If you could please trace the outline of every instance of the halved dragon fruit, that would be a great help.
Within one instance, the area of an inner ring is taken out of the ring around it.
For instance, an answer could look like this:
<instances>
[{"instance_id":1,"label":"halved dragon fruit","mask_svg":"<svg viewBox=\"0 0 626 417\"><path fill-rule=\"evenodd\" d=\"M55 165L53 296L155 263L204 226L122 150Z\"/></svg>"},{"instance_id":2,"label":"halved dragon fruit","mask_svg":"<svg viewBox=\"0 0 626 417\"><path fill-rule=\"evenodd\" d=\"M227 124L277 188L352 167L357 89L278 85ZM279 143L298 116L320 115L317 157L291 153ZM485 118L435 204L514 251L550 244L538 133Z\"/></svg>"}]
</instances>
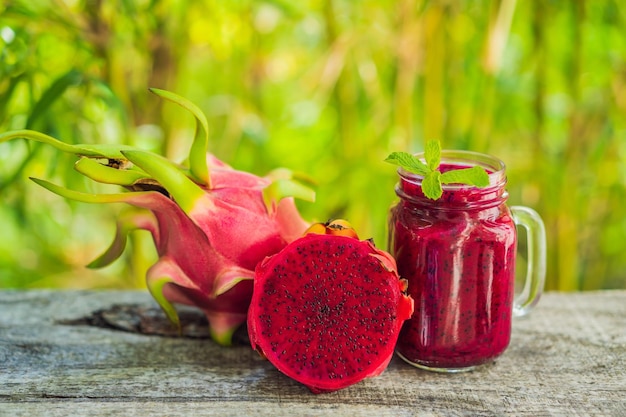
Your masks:
<instances>
[{"instance_id":1,"label":"halved dragon fruit","mask_svg":"<svg viewBox=\"0 0 626 417\"><path fill-rule=\"evenodd\" d=\"M264 260L255 270L254 290L248 316L248 330L252 347L260 351L279 371L305 385L314 393L333 391L347 387L369 377L378 375L385 370L391 358L403 322L411 317L413 310L413 301L406 293L407 282L398 276L395 262L391 255L378 249L368 240L360 241L351 227L344 221L313 225L306 235L288 245L278 253Z\"/></svg>"},{"instance_id":2,"label":"halved dragon fruit","mask_svg":"<svg viewBox=\"0 0 626 417\"><path fill-rule=\"evenodd\" d=\"M230 344L234 330L245 322L253 287L254 267L264 258L277 252L302 234L309 225L299 215L293 197L314 200L314 193L295 179L290 171L279 169L262 178L249 173L235 170L207 152L208 138L208 123L203 113L191 102L170 92L152 89L154 93L189 110L196 117L196 133L189 158L189 168L180 167L159 155L125 146L99 145L70 145L38 132L26 130L9 132L0 135L0 142L20 137L50 144L61 150L81 156L75 166L78 171L96 181L124 186L129 191L117 194L86 194L67 189L40 179L32 178L35 182L53 192L67 198L90 203L107 203L122 202L148 210L119 220L117 234L111 247L89 266L94 267L105 266L119 257L124 249L128 233L136 229L146 229L152 234L160 258L147 272L147 288L172 321L178 325L178 317L173 303L180 303L197 306L207 315L213 339L224 346Z\"/></svg>"}]
</instances>

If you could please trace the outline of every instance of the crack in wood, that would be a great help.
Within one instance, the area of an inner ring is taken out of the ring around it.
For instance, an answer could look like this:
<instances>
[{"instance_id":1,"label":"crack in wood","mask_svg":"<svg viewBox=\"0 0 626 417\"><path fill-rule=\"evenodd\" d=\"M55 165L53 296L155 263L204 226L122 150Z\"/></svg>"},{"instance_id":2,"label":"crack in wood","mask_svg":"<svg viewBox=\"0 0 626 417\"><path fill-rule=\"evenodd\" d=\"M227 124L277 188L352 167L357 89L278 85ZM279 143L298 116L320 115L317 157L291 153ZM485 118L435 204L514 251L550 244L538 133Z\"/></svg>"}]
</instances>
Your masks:
<instances>
[{"instance_id":1,"label":"crack in wood","mask_svg":"<svg viewBox=\"0 0 626 417\"><path fill-rule=\"evenodd\" d=\"M191 308L182 306L177 309L181 325L180 330L172 323L168 319L160 308L135 304L115 304L108 308L97 310L88 315L74 319L56 321L57 324L73 326L87 326L146 335L154 335L164 337L181 337L195 339L210 339L209 326L206 317L201 311ZM233 338L233 344L249 344L245 328L239 328Z\"/></svg>"}]
</instances>

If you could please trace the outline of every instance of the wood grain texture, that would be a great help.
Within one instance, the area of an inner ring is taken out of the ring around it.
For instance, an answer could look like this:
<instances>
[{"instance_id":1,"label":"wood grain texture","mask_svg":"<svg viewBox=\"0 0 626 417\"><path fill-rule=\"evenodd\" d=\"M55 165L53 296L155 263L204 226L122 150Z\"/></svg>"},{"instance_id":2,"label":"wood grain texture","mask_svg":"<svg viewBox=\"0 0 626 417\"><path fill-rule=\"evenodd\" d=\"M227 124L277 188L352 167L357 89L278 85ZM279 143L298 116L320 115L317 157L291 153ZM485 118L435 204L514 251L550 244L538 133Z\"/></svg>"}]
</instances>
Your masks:
<instances>
[{"instance_id":1,"label":"wood grain texture","mask_svg":"<svg viewBox=\"0 0 626 417\"><path fill-rule=\"evenodd\" d=\"M511 346L495 363L470 373L451 375L441 375L418 370L395 358L383 374L338 392L313 396L306 388L282 375L246 345L223 349L207 339L146 335L76 323L79 319L120 303L153 309L155 305L147 292L117 291L94 292L72 291L0 291L0 416L104 416L108 415L149 416L244 416L248 415L285 416L480 416L503 415L534 416L626 416L626 290L583 293L547 293L530 317L515 320Z\"/></svg>"}]
</instances>

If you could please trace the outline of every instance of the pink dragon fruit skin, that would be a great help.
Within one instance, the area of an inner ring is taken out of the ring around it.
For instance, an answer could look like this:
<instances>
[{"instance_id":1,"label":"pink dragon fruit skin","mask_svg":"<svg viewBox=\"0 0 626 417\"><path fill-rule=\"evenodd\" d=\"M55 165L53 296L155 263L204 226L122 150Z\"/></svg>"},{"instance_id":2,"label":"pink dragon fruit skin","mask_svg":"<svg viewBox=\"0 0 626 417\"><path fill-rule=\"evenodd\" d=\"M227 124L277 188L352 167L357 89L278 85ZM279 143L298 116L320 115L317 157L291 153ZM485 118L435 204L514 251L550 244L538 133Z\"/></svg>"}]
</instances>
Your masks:
<instances>
[{"instance_id":1,"label":"pink dragon fruit skin","mask_svg":"<svg viewBox=\"0 0 626 417\"><path fill-rule=\"evenodd\" d=\"M300 217L293 198L283 198L269 210L264 202L263 191L271 184L271 180L233 169L209 154L209 160L218 167L211 172L212 188L201 186L192 182L165 160L143 151L123 151L124 155L151 175L171 193L171 198L159 191L144 191L105 196L108 200L89 201L88 195L66 190L42 180L34 180L49 190L76 200L90 202L125 202L134 206L150 210L154 216L150 221L145 215L128 219L121 227L129 231L135 229L145 229L152 233L159 259L147 272L148 289L172 321L178 323L176 312L172 304L179 303L196 306L206 314L213 339L220 344L229 345L234 331L245 322L252 292L255 265L266 257L279 251L307 228L308 224ZM116 259L124 249L125 232L122 231L110 249L92 263L91 267L101 267Z\"/></svg>"},{"instance_id":2,"label":"pink dragon fruit skin","mask_svg":"<svg viewBox=\"0 0 626 417\"><path fill-rule=\"evenodd\" d=\"M169 302L195 305L204 311L208 319L213 338L220 343L229 345L232 332L245 321L252 293L252 283L255 265L266 257L277 252L294 239L292 230L297 230L300 234L309 226L298 214L293 198L282 199L274 212L269 214L263 201L262 190L270 184L269 180L225 167L211 171L213 189L203 188L204 196L197 204L193 220L189 217L171 200L160 194L154 195L144 207L152 210L155 215L158 233L152 232L160 259L147 273L148 287L152 288L164 279L168 280L163 289L163 295Z\"/></svg>"},{"instance_id":3,"label":"pink dragon fruit skin","mask_svg":"<svg viewBox=\"0 0 626 417\"><path fill-rule=\"evenodd\" d=\"M282 199L274 209L268 209L261 193L271 184L271 180L233 169L209 154L211 170L212 189L203 188L210 200L201 210L207 210L200 214L205 221L198 220L198 224L202 228L216 250L241 267L251 270L269 253L276 253L289 242L300 236L309 225L300 216L292 198Z\"/></svg>"},{"instance_id":4,"label":"pink dragon fruit skin","mask_svg":"<svg viewBox=\"0 0 626 417\"><path fill-rule=\"evenodd\" d=\"M70 199L92 203L126 203L149 211L118 219L118 232L111 248L88 266L102 267L117 259L124 250L128 233L137 229L149 230L152 236L160 259L147 271L146 283L150 292L172 321L178 325L178 317L173 304L180 303L199 307L206 315L213 340L229 346L234 330L245 322L252 293L255 266L266 257L277 252L302 234L309 224L301 218L290 192L311 201L314 195L283 172L263 177L234 169L206 151L207 135L206 119L195 106L182 98L161 90L153 90L160 96L179 104L193 113L205 134L195 138L190 157L190 169L186 170L158 155L124 146L69 145L41 133L30 131L15 131L0 135L0 142L21 137L50 144L61 150L81 156L75 167L78 171L96 181L121 185L132 192L98 195L75 192L40 179L31 179L48 190Z\"/></svg>"}]
</instances>

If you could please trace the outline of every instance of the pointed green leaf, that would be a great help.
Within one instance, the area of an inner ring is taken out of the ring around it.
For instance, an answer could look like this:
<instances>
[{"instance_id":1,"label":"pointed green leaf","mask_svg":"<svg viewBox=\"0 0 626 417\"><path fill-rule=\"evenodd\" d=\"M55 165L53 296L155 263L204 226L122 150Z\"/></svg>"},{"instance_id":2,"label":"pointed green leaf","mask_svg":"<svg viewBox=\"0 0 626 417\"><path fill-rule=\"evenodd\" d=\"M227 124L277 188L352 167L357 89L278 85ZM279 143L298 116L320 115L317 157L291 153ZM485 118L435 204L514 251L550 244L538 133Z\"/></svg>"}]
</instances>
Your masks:
<instances>
[{"instance_id":1,"label":"pointed green leaf","mask_svg":"<svg viewBox=\"0 0 626 417\"><path fill-rule=\"evenodd\" d=\"M441 148L440 144L438 140L430 140L426 142L424 156L429 169L434 171L439 167L441 158Z\"/></svg>"},{"instance_id":2,"label":"pointed green leaf","mask_svg":"<svg viewBox=\"0 0 626 417\"><path fill-rule=\"evenodd\" d=\"M0 143L15 139L21 138L43 143L48 144L64 152L81 156L109 158L114 159L121 159L123 157L119 150L131 150L135 148L124 145L116 145L80 144L74 145L68 144L48 135L32 130L26 129L11 131L0 134Z\"/></svg>"},{"instance_id":3,"label":"pointed green leaf","mask_svg":"<svg viewBox=\"0 0 626 417\"><path fill-rule=\"evenodd\" d=\"M415 173L421 175L427 175L430 171L429 167L416 157L408 153L404 152L393 152L384 160L387 162L399 166L405 170L409 172Z\"/></svg>"},{"instance_id":4,"label":"pointed green leaf","mask_svg":"<svg viewBox=\"0 0 626 417\"><path fill-rule=\"evenodd\" d=\"M83 157L76 162L75 167L77 171L91 179L102 183L126 186L131 185L141 179L148 178L150 177L146 174L136 170L132 170L118 169L107 166L93 159Z\"/></svg>"},{"instance_id":5,"label":"pointed green leaf","mask_svg":"<svg viewBox=\"0 0 626 417\"><path fill-rule=\"evenodd\" d=\"M207 318L209 322L209 327L211 338L220 345L225 346L232 346L232 338L235 331L246 321L246 314L240 314L229 312L222 312L206 311Z\"/></svg>"},{"instance_id":6,"label":"pointed green leaf","mask_svg":"<svg viewBox=\"0 0 626 417\"><path fill-rule=\"evenodd\" d=\"M131 230L123 227L124 226L118 224L116 234L112 243L106 251L97 258L88 264L86 268L94 269L101 268L109 265L120 257L125 250L128 236Z\"/></svg>"},{"instance_id":7,"label":"pointed green leaf","mask_svg":"<svg viewBox=\"0 0 626 417\"><path fill-rule=\"evenodd\" d=\"M221 346L228 347L232 346L232 339L235 332L237 328L233 328L226 330L222 330L218 331L214 326L209 326L209 330L212 340Z\"/></svg>"},{"instance_id":8,"label":"pointed green leaf","mask_svg":"<svg viewBox=\"0 0 626 417\"><path fill-rule=\"evenodd\" d=\"M154 230L148 225L156 220L147 213L143 214L134 213L131 215L127 215L119 218L117 222L116 234L112 243L106 251L96 259L86 266L89 268L100 268L108 265L119 258L125 250L129 234L134 231L142 229L150 231L154 233Z\"/></svg>"},{"instance_id":9,"label":"pointed green leaf","mask_svg":"<svg viewBox=\"0 0 626 417\"><path fill-rule=\"evenodd\" d=\"M489 177L486 171L482 168L478 166L474 166L470 168L453 170L443 173L441 177L441 182L445 184L455 184L453 183L472 185L479 187L485 187L489 185Z\"/></svg>"},{"instance_id":10,"label":"pointed green leaf","mask_svg":"<svg viewBox=\"0 0 626 417\"><path fill-rule=\"evenodd\" d=\"M277 204L284 198L288 197L292 197L311 202L315 202L315 191L297 181L289 179L281 179L273 182L262 191L263 199L267 209L268 213L273 213Z\"/></svg>"},{"instance_id":11,"label":"pointed green leaf","mask_svg":"<svg viewBox=\"0 0 626 417\"><path fill-rule=\"evenodd\" d=\"M83 156L97 156L110 159L125 159L120 151L131 150L137 150L138 148L129 145L113 144L79 144L75 145L79 150L78 155Z\"/></svg>"},{"instance_id":12,"label":"pointed green leaf","mask_svg":"<svg viewBox=\"0 0 626 417\"><path fill-rule=\"evenodd\" d=\"M166 299L163 293L163 289L166 284L174 282L170 277L164 276L162 277L148 277L147 282L147 287L150 293L172 323L181 331L180 320L174 305Z\"/></svg>"},{"instance_id":13,"label":"pointed green leaf","mask_svg":"<svg viewBox=\"0 0 626 417\"><path fill-rule=\"evenodd\" d=\"M130 161L138 166L161 184L170 194L181 208L189 215L196 206L197 202L201 200L205 195L205 191L192 181L169 160L159 155L145 151L134 150L132 151L122 151L123 155Z\"/></svg>"},{"instance_id":14,"label":"pointed green leaf","mask_svg":"<svg viewBox=\"0 0 626 417\"><path fill-rule=\"evenodd\" d=\"M108 203L127 202L139 195L149 193L147 192L122 193L112 194L98 194L84 193L68 189L49 182L45 180L31 177L30 179L39 185L56 194L68 199L88 203Z\"/></svg>"},{"instance_id":15,"label":"pointed green leaf","mask_svg":"<svg viewBox=\"0 0 626 417\"><path fill-rule=\"evenodd\" d=\"M150 88L149 90L160 97L175 103L192 113L196 120L196 127L195 136L190 151L189 157L190 171L197 182L210 188L210 175L206 159L206 155L208 147L209 134L208 123L206 117L199 107L187 99L171 92L154 88Z\"/></svg>"},{"instance_id":16,"label":"pointed green leaf","mask_svg":"<svg viewBox=\"0 0 626 417\"><path fill-rule=\"evenodd\" d=\"M251 272L250 276L241 276L230 280L227 284L220 287L216 289L214 294L215 296L219 296L225 293L233 288L240 283L247 280L253 280L253 273Z\"/></svg>"},{"instance_id":17,"label":"pointed green leaf","mask_svg":"<svg viewBox=\"0 0 626 417\"><path fill-rule=\"evenodd\" d=\"M287 168L281 168L276 168L269 172L265 177L273 181L287 179L291 179L295 176L294 175L293 171Z\"/></svg>"},{"instance_id":18,"label":"pointed green leaf","mask_svg":"<svg viewBox=\"0 0 626 417\"><path fill-rule=\"evenodd\" d=\"M298 171L294 171L287 168L281 168L283 167L274 169L268 173L265 177L271 181L282 180L295 180L312 186L316 185L315 179L305 173Z\"/></svg>"},{"instance_id":19,"label":"pointed green leaf","mask_svg":"<svg viewBox=\"0 0 626 417\"><path fill-rule=\"evenodd\" d=\"M253 280L254 276L254 271L236 266L229 266L229 267L222 269L218 275L215 278L212 291L210 295L212 297L217 297L227 292L232 289L240 283L247 280Z\"/></svg>"},{"instance_id":20,"label":"pointed green leaf","mask_svg":"<svg viewBox=\"0 0 626 417\"><path fill-rule=\"evenodd\" d=\"M441 173L438 171L433 171L425 176L422 182L422 190L425 196L430 199L435 200L439 199L443 193L441 182Z\"/></svg>"},{"instance_id":21,"label":"pointed green leaf","mask_svg":"<svg viewBox=\"0 0 626 417\"><path fill-rule=\"evenodd\" d=\"M85 151L76 145L71 145L58 140L48 135L36 131L24 129L22 130L11 131L0 134L0 143L19 138L27 139L51 145L64 152L80 155L78 154L89 156L102 156L94 152Z\"/></svg>"}]
</instances>

